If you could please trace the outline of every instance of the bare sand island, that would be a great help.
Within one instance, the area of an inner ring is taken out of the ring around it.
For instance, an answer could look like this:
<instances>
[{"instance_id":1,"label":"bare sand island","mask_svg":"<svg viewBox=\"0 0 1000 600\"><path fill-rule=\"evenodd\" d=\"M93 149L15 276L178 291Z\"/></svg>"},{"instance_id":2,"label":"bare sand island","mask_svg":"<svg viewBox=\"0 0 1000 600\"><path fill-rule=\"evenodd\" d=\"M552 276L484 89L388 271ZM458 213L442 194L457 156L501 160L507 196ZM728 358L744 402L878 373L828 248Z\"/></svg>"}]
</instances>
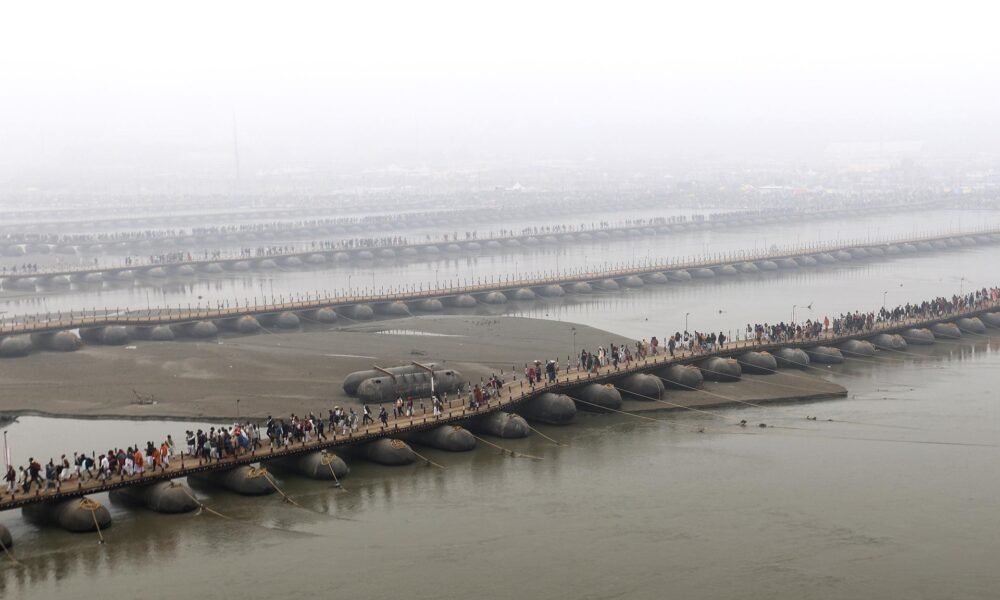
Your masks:
<instances>
[{"instance_id":1,"label":"bare sand island","mask_svg":"<svg viewBox=\"0 0 1000 600\"><path fill-rule=\"evenodd\" d=\"M324 413L335 404L356 407L358 401L345 395L340 384L350 372L371 368L374 363L386 367L415 361L440 363L461 372L470 382L514 367L520 373L527 361L558 358L562 368L575 348L594 350L600 345L631 343L630 339L590 327L566 322L513 317L450 316L421 316L299 332L222 337L217 341L139 342L124 347L88 346L74 353L46 352L0 363L0 415L34 414L86 418L113 417L171 419L232 419L238 410L241 418L313 412ZM803 392L763 383L742 390L749 382L726 385L720 395L744 401L824 397L847 394L845 388L797 372L795 382ZM720 398L695 391L670 392L669 402L694 405L723 403ZM638 402L631 409L664 405ZM138 403L137 396L156 403Z\"/></svg>"}]
</instances>

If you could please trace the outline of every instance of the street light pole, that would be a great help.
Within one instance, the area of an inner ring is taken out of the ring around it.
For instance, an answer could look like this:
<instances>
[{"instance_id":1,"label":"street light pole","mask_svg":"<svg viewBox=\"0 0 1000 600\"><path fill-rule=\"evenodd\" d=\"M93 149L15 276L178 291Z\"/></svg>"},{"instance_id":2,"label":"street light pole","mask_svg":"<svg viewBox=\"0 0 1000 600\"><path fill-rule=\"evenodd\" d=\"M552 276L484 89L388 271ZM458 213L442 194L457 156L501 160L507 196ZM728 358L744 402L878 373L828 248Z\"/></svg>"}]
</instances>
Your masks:
<instances>
[{"instance_id":1,"label":"street light pole","mask_svg":"<svg viewBox=\"0 0 1000 600\"><path fill-rule=\"evenodd\" d=\"M688 318L690 314L690 312L686 312L688 313L685 313L685 333L687 333L688 329Z\"/></svg>"}]
</instances>

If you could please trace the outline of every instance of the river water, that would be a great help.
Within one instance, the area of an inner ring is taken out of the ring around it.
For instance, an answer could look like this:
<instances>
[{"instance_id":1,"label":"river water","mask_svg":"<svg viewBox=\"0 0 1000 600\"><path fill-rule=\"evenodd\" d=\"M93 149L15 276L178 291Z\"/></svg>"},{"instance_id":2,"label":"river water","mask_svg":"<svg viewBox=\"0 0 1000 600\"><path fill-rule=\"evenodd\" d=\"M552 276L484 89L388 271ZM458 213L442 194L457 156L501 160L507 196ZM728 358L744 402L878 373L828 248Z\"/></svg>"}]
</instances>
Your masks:
<instances>
[{"instance_id":1,"label":"river water","mask_svg":"<svg viewBox=\"0 0 1000 600\"><path fill-rule=\"evenodd\" d=\"M393 469L356 462L342 489L289 476L282 485L304 508L283 504L278 497L245 498L218 491L198 492L231 521L207 514L171 516L111 506L115 523L102 547L93 536L37 529L13 515L4 515L25 568L0 567L0 593L6 598L74 598L84 590L107 597L132 597L140 590L154 598L184 598L213 592L255 597L327 598L332 595L425 598L663 598L992 598L1000 579L994 561L1000 546L993 531L1000 502L1000 414L994 374L1000 365L1000 343L979 338L827 369L827 376L851 390L847 399L804 404L716 409L715 414L651 412L662 423L624 416L582 415L574 426L542 430L569 446L557 447L537 436L504 444L543 460L512 459L485 447L464 455L421 450L448 470L420 465ZM83 428L79 435L138 426L129 439L164 429L183 432L183 424L25 420L8 428L13 438L51 426L53 435L64 435L67 422ZM738 419L771 424L767 429L737 427ZM37 441L39 453L51 440Z\"/></svg>"},{"instance_id":2,"label":"river water","mask_svg":"<svg viewBox=\"0 0 1000 600\"><path fill-rule=\"evenodd\" d=\"M14 536L21 566L0 565L0 598L42 599L86 596L180 598L211 594L300 597L529 598L993 598L1000 581L995 558L1000 550L994 531L1000 502L1000 403L997 390L1000 344L989 336L968 336L964 339L809 371L847 387L848 398L810 403L646 414L659 422L622 415L581 415L573 426L539 428L568 446L556 447L539 436L501 443L543 460L505 458L486 446L462 455L419 449L447 470L421 465L391 469L355 461L342 489L290 476L280 483L304 508L284 504L278 497L246 498L214 490L197 491L207 504L232 520L207 514L165 515L110 505L115 523L100 546L94 534L77 535L33 526L12 512L0 516ZM799 319L920 299L996 283L993 246L751 277L690 283L477 310L578 322L639 338L684 328L736 330L748 321L789 319L794 304ZM17 459L145 441L205 424L25 418L5 428ZM79 306L101 294L118 294L136 304L142 287L48 296ZM280 290L301 290L301 279L340 269L249 277L275 281ZM379 265L375 275L389 281L412 269L425 280L431 266ZM229 284L199 283L166 293L186 297ZM739 243L764 238L761 232L736 232ZM625 243L607 246L619 259L632 248ZM883 233L910 233L912 223ZM741 418L768 428L736 426ZM477 261L508 261L510 257L488 257Z\"/></svg>"}]
</instances>

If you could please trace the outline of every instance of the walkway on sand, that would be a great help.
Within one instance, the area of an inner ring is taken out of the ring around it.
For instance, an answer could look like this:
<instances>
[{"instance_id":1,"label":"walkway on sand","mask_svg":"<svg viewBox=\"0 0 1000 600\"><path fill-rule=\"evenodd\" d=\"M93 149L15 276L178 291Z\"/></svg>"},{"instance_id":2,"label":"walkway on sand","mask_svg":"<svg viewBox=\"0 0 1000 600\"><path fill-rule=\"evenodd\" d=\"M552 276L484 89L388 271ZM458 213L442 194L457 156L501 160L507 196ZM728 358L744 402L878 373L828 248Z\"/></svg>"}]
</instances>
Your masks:
<instances>
[{"instance_id":1,"label":"walkway on sand","mask_svg":"<svg viewBox=\"0 0 1000 600\"><path fill-rule=\"evenodd\" d=\"M281 447L270 446L265 438L261 448L239 456L209 461L182 455L173 458L168 469L133 477L117 476L105 481L76 479L63 483L59 490L44 492L37 490L26 493L16 493L12 498L5 495L0 503L0 511L55 500L61 500L128 487L139 486L208 471L224 470L278 458L299 455L322 450L355 445L449 424L459 424L472 417L502 410L516 410L519 405L546 392L563 393L591 383L610 383L630 374L659 370L670 365L694 363L713 356L728 357L750 351L774 352L784 347L810 347L820 345L835 345L852 339L867 338L882 333L894 333L915 327L922 327L995 311L1000 307L998 302L984 302L969 310L949 312L930 319L909 319L892 322L884 322L864 331L836 335L829 331L812 338L777 342L738 341L727 344L724 348L705 353L679 352L673 357L666 353L650 356L625 366L608 366L592 372L568 372L559 374L554 381L527 385L523 379L506 382L496 398L474 411L461 402L451 401L438 420L428 415L394 418L385 429L377 423L360 429L348 435L329 435L327 439ZM424 398L425 405L431 404Z\"/></svg>"}]
</instances>

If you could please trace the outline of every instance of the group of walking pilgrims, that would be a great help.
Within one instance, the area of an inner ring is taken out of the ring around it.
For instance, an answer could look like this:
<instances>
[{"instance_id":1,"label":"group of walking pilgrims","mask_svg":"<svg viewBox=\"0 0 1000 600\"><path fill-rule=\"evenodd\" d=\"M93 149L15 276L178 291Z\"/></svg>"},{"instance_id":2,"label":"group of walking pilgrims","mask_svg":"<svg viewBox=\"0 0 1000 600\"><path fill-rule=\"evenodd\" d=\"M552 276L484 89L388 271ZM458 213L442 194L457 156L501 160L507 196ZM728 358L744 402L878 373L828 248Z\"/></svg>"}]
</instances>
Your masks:
<instances>
[{"instance_id":1,"label":"group of walking pilgrims","mask_svg":"<svg viewBox=\"0 0 1000 600\"><path fill-rule=\"evenodd\" d=\"M52 457L44 466L31 457L26 466L20 466L16 472L12 464L8 464L4 478L6 493L12 496L19 492L23 494L60 491L64 482L75 480L79 481L96 480L105 481L116 476L129 478L142 476L147 470L153 472L167 469L175 452L173 439L169 434L159 446L148 440L145 447L131 446L126 449L110 449L101 455L74 452L72 462L64 453L57 463Z\"/></svg>"},{"instance_id":2,"label":"group of walking pilgrims","mask_svg":"<svg viewBox=\"0 0 1000 600\"><path fill-rule=\"evenodd\" d=\"M287 421L268 416L263 425L248 421L227 426L185 431L186 456L206 461L217 461L246 454L260 448L265 438L273 448L328 439L328 435L349 435L377 421L383 429L389 428L389 412L385 405L379 405L377 416L368 404L359 408L334 406L325 417L311 413L302 417L292 414ZM111 449L103 454L74 452L71 459L65 454L57 461L51 458L43 465L31 457L24 466L7 465L4 477L5 495L57 493L66 482L95 480L104 481L116 477L127 479L140 477L149 472L165 471L178 454L172 437L168 434L162 442ZM897 324L910 319L927 320L993 306L1000 300L1000 287L983 288L968 293L868 312L847 312L832 319L808 320L802 323L746 324L745 340L760 343L814 339L829 333L836 335L864 334L881 326ZM629 363L666 353L673 357L677 351L699 354L725 348L729 341L726 335L684 331L669 335L664 349L656 336L629 344L610 343L607 347L599 346L596 352L582 350L576 357L576 370L591 372L603 367ZM428 400L399 395L391 407L393 420L429 415L438 420L453 404L446 394L435 393ZM500 395L506 380L494 374L480 383L463 387L454 398L460 406L476 411ZM559 360L536 360L524 366L524 380L530 384L541 383L543 377L554 383L560 371ZM573 371L570 354L566 361L565 372Z\"/></svg>"}]
</instances>

